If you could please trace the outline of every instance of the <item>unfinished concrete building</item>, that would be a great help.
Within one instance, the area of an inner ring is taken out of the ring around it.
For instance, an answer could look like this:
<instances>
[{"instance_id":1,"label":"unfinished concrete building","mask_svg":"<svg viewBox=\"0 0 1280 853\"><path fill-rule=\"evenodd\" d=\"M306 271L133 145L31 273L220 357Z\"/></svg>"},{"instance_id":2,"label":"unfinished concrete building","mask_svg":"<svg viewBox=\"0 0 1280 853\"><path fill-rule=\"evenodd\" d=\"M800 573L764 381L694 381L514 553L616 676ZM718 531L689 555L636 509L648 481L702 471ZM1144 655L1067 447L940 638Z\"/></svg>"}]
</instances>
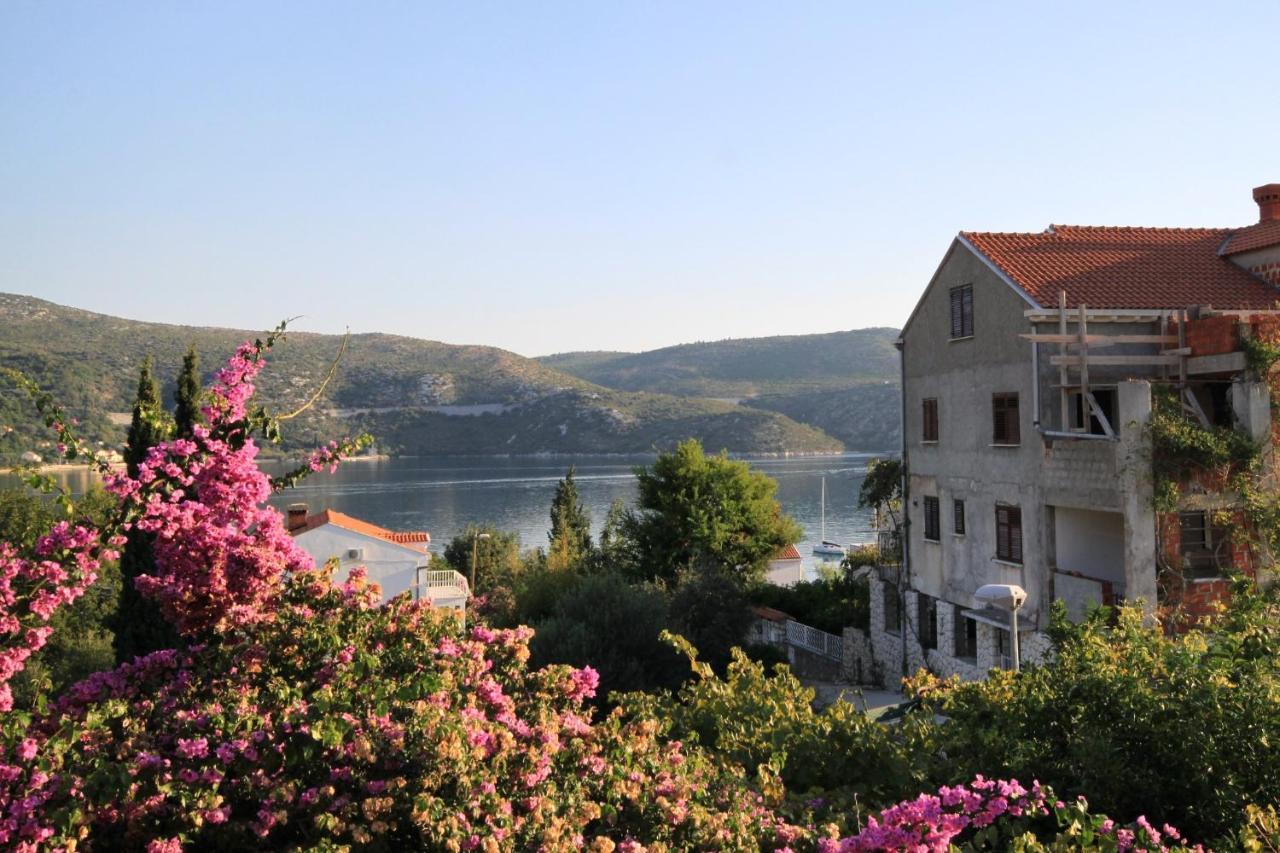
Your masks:
<instances>
[{"instance_id":1,"label":"unfinished concrete building","mask_svg":"<svg viewBox=\"0 0 1280 853\"><path fill-rule=\"evenodd\" d=\"M1280 338L1280 183L1254 189L1260 221L1244 228L1149 228L1052 226L1040 233L959 233L904 327L901 338L906 492L901 566L882 568L872 596L871 646L886 682L922 666L972 679L1010 662L1009 613L978 607L973 593L987 583L1017 584L1028 592L1019 630L1023 660L1033 660L1048 648L1043 632L1052 603L1061 600L1076 618L1092 604L1141 600L1154 612L1202 613L1227 592L1226 577L1235 570L1254 571L1266 555L1228 534L1226 521L1240 522L1239 494L1207 471L1183 470L1176 505L1160 507L1154 495L1152 409L1175 412L1200 428L1230 427L1264 448L1272 442L1271 388L1247 354L1247 340Z\"/></svg>"}]
</instances>

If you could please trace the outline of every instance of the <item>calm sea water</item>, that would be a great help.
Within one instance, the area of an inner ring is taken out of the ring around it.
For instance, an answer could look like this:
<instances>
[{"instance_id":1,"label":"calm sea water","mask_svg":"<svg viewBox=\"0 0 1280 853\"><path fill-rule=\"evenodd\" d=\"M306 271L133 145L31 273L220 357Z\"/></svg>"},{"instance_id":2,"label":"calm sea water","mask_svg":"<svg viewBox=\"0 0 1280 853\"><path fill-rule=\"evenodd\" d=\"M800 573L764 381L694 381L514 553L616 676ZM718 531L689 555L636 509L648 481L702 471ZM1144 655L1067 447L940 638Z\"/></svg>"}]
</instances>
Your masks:
<instances>
[{"instance_id":1,"label":"calm sea water","mask_svg":"<svg viewBox=\"0 0 1280 853\"><path fill-rule=\"evenodd\" d=\"M470 523L491 523L499 528L519 532L522 548L547 544L549 506L557 483L564 475L571 460L524 458L398 458L345 464L336 473L315 475L272 501L281 509L294 502L306 502L312 512L328 507L392 529L427 530L432 538L432 550L438 551ZM783 509L803 527L805 536L799 546L810 575L816 570L811 546L821 540L820 500L823 477L827 488L826 538L843 543L867 542L872 538L870 513L857 508L857 494L870 454L848 453L839 456L747 459L753 467L778 481L778 497ZM635 466L651 462L653 457L585 456L572 459L581 499L590 513L597 534L611 502L619 498L631 506L636 498Z\"/></svg>"},{"instance_id":2,"label":"calm sea water","mask_svg":"<svg viewBox=\"0 0 1280 853\"><path fill-rule=\"evenodd\" d=\"M637 496L633 467L651 462L652 456L579 456L571 460L536 458L400 458L346 463L335 472L314 475L299 486L272 499L272 503L282 510L290 503L306 502L312 512L331 508L394 530L425 530L430 533L434 552L472 523L487 523L519 533L522 548L547 544L549 506L556 486L572 461L582 501L590 513L597 534L611 502L618 497L631 506ZM822 538L820 504L822 481L826 481L826 538L845 544L872 540L870 513L857 508L857 495L870 454L848 453L834 456L747 459L751 466L777 480L780 505L804 528L804 539L798 544L809 576L815 575L817 563L810 550ZM88 472L62 475L70 489L81 493L88 484Z\"/></svg>"}]
</instances>

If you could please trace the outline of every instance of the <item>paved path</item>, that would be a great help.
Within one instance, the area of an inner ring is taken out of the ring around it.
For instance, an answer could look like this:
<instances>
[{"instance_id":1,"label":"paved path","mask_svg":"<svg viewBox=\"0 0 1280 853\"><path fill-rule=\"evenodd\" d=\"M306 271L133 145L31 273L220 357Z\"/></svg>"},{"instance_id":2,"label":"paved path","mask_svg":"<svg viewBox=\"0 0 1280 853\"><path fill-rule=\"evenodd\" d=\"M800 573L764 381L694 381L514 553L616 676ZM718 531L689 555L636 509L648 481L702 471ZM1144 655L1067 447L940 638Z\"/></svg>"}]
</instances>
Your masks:
<instances>
[{"instance_id":1,"label":"paved path","mask_svg":"<svg viewBox=\"0 0 1280 853\"><path fill-rule=\"evenodd\" d=\"M852 703L861 710L876 717L887 708L900 704L905 700L901 692L834 682L806 682L806 686L815 690L815 705L819 708L825 708L841 699Z\"/></svg>"}]
</instances>

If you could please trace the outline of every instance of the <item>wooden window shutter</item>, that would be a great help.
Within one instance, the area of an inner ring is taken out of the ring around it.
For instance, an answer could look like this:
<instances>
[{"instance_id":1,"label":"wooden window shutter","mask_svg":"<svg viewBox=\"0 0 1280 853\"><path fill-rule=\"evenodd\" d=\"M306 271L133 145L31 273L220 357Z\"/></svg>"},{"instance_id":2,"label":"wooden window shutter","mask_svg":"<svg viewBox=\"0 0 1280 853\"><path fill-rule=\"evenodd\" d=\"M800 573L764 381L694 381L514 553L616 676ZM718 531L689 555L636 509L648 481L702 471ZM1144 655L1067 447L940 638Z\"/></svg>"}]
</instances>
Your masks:
<instances>
[{"instance_id":1,"label":"wooden window shutter","mask_svg":"<svg viewBox=\"0 0 1280 853\"><path fill-rule=\"evenodd\" d=\"M996 511L996 546L997 558L1002 559L1008 559L1009 547L1009 523L1008 508L997 506Z\"/></svg>"},{"instance_id":2,"label":"wooden window shutter","mask_svg":"<svg viewBox=\"0 0 1280 853\"><path fill-rule=\"evenodd\" d=\"M956 499L953 503L953 525L955 534L965 534L965 508L964 501Z\"/></svg>"},{"instance_id":3,"label":"wooden window shutter","mask_svg":"<svg viewBox=\"0 0 1280 853\"><path fill-rule=\"evenodd\" d=\"M973 335L973 293L972 284L950 289L950 316L951 322L950 337L954 339L968 337Z\"/></svg>"},{"instance_id":4,"label":"wooden window shutter","mask_svg":"<svg viewBox=\"0 0 1280 853\"><path fill-rule=\"evenodd\" d=\"M937 441L939 434L938 407L936 399L931 398L923 400L923 414L922 441Z\"/></svg>"},{"instance_id":5,"label":"wooden window shutter","mask_svg":"<svg viewBox=\"0 0 1280 853\"><path fill-rule=\"evenodd\" d=\"M1014 562L1023 563L1023 539L1020 508L1011 508L1008 510L1009 516L1009 559Z\"/></svg>"}]
</instances>

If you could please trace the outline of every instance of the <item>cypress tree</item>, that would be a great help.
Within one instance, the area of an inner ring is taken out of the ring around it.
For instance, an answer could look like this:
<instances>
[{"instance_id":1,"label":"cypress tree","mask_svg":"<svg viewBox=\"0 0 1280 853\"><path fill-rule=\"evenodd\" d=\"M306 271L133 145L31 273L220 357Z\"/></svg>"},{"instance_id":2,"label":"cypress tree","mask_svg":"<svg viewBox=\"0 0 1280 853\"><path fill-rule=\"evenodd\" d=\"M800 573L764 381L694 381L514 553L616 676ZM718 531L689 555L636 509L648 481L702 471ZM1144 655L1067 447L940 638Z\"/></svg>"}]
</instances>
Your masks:
<instances>
[{"instance_id":1,"label":"cypress tree","mask_svg":"<svg viewBox=\"0 0 1280 853\"><path fill-rule=\"evenodd\" d=\"M558 484L552 502L550 512L551 528L549 532L550 553L558 564L573 565L590 555L592 548L589 514L581 502L574 478L575 470L571 465L566 475Z\"/></svg>"},{"instance_id":2,"label":"cypress tree","mask_svg":"<svg viewBox=\"0 0 1280 853\"><path fill-rule=\"evenodd\" d=\"M179 641L178 636L154 603L141 597L133 585L134 577L154 572L153 540L151 535L133 528L129 533L120 558L121 587L118 610L114 620L115 635L114 648L117 662L121 663L156 650L175 647ZM161 404L160 390L153 374L149 355L142 365L124 457L131 476L136 476L149 448L167 439L172 433L172 422Z\"/></svg>"},{"instance_id":3,"label":"cypress tree","mask_svg":"<svg viewBox=\"0 0 1280 853\"><path fill-rule=\"evenodd\" d=\"M175 397L176 406L174 415L175 427L175 434L180 437L192 437L194 425L202 422L201 401L203 389L200 380L198 364L198 353L193 343L184 356L182 370L179 376Z\"/></svg>"}]
</instances>

